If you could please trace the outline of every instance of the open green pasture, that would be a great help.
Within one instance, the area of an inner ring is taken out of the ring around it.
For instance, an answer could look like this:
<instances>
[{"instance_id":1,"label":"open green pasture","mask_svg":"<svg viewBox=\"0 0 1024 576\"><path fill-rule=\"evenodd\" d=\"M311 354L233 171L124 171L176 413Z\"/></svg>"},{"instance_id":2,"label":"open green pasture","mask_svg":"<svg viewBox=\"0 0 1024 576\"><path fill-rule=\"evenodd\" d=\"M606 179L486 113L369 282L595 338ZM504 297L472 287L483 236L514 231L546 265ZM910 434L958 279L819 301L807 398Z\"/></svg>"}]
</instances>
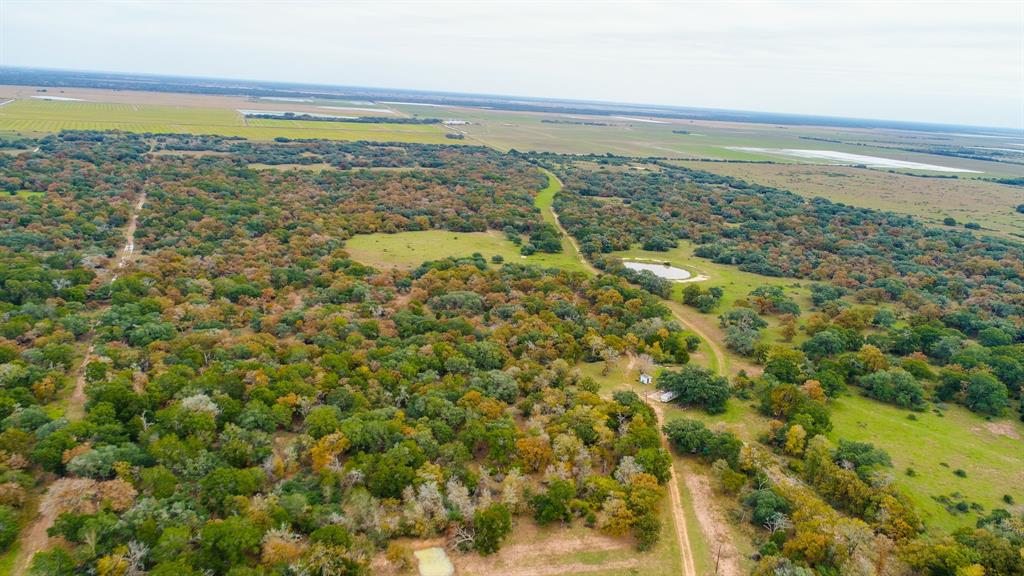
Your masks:
<instances>
[{"instance_id":1,"label":"open green pasture","mask_svg":"<svg viewBox=\"0 0 1024 576\"><path fill-rule=\"evenodd\" d=\"M932 496L953 496L953 504L961 500L982 505L986 515L994 508L1006 508L1020 513L1024 506L1024 424L1011 418L988 420L959 406L950 405L938 414L933 411L914 413L884 404L861 396L854 392L835 400L832 405L833 437L868 442L886 450L892 457L894 481L926 516L926 524L930 529L948 531L961 527L973 527L978 517L975 511L952 513ZM1013 507L1001 500L1008 493L1016 503ZM958 469L965 470L966 478L953 474ZM913 477L906 473L909 468L914 470Z\"/></svg>"},{"instance_id":2,"label":"open green pasture","mask_svg":"<svg viewBox=\"0 0 1024 576\"><path fill-rule=\"evenodd\" d=\"M494 256L501 256L505 262L530 264L543 267L582 271L582 267L578 261L565 254L544 254L538 253L525 257L520 254L519 248L498 231L476 232L454 232L438 230L397 232L393 234L379 233L354 236L346 242L346 249L356 261L378 268L413 269L423 262L451 257L464 257L479 253L489 260Z\"/></svg>"}]
</instances>

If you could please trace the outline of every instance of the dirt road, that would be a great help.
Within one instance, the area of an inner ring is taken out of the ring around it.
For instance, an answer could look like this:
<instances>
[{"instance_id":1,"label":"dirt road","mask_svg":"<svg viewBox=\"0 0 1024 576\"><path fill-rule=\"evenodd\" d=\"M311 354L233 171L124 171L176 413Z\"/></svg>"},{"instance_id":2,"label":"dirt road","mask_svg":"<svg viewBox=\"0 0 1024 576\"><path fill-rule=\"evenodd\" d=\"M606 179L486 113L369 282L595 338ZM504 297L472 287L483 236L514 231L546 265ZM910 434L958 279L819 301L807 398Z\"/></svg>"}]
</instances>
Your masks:
<instances>
[{"instance_id":1,"label":"dirt road","mask_svg":"<svg viewBox=\"0 0 1024 576\"><path fill-rule=\"evenodd\" d=\"M684 576L696 576L696 570L689 538L687 522L678 485L674 464L670 470L671 477L668 483L671 509L675 527L675 535L679 545ZM563 237L567 238L571 244L577 257L588 272L594 275L600 274L584 257L575 239L565 229L560 222L552 204L546 207ZM706 336L696 330L692 330L707 341L717 355L721 353ZM559 185L559 192L563 185L556 175L548 171L544 170ZM659 407L655 407L655 412L659 420L659 428L663 421L663 416ZM662 442L666 450L670 450L666 438L661 434ZM678 318L684 325L689 326L684 318ZM630 367L635 360L631 355L630 360ZM722 360L717 361L722 365Z\"/></svg>"},{"instance_id":2,"label":"dirt road","mask_svg":"<svg viewBox=\"0 0 1024 576\"><path fill-rule=\"evenodd\" d=\"M36 553L45 549L49 541L47 530L52 526L57 514L56 507L49 504L49 491L42 497L38 515L33 523L24 529L21 537L20 548L13 564L12 576L22 576L27 574L32 559ZM94 352L93 334L91 330L84 339L88 343L84 355L74 375L75 386L68 400L65 415L70 421L81 420L85 415L84 407L86 400L85 388L86 380L85 368L91 360ZM133 208L131 216L124 232L125 242L121 252L121 256L113 269L107 271L113 273L109 282L117 280L119 271L129 264L135 256L135 233L139 214L144 206L146 195L143 190L138 196Z\"/></svg>"},{"instance_id":3,"label":"dirt road","mask_svg":"<svg viewBox=\"0 0 1024 576\"><path fill-rule=\"evenodd\" d=\"M135 234L137 227L138 217L145 203L147 197L144 190L138 196L128 223L124 231L125 243L123 247L113 275L110 282L117 280L120 271L134 259L135 253Z\"/></svg>"},{"instance_id":4,"label":"dirt road","mask_svg":"<svg viewBox=\"0 0 1024 576\"><path fill-rule=\"evenodd\" d=\"M688 330L692 332L702 339L711 351L713 362L711 367L713 371L726 376L726 358L725 354L717 342L713 339L695 323L688 318L688 313L681 303L670 301L665 301L675 318Z\"/></svg>"}]
</instances>

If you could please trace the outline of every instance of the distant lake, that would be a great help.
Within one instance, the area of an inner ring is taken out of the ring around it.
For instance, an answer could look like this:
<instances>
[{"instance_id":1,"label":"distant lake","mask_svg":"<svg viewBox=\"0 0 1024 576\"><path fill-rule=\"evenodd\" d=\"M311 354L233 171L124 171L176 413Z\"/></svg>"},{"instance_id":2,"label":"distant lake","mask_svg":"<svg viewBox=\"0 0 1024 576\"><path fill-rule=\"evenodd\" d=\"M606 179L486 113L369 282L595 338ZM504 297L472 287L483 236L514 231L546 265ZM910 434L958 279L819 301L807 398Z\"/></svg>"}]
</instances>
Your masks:
<instances>
[{"instance_id":1,"label":"distant lake","mask_svg":"<svg viewBox=\"0 0 1024 576\"><path fill-rule=\"evenodd\" d=\"M943 172L980 173L979 171L952 167L893 159L828 150L796 149L781 149L750 147L726 146L727 149L749 152L775 154L799 158L823 160L846 165L863 165L873 168L890 168L923 170Z\"/></svg>"},{"instance_id":2,"label":"distant lake","mask_svg":"<svg viewBox=\"0 0 1024 576\"><path fill-rule=\"evenodd\" d=\"M675 281L679 281L689 279L692 275L689 271L672 266L655 263L649 263L630 261L624 261L623 264L626 268L637 271L649 271L661 278Z\"/></svg>"}]
</instances>

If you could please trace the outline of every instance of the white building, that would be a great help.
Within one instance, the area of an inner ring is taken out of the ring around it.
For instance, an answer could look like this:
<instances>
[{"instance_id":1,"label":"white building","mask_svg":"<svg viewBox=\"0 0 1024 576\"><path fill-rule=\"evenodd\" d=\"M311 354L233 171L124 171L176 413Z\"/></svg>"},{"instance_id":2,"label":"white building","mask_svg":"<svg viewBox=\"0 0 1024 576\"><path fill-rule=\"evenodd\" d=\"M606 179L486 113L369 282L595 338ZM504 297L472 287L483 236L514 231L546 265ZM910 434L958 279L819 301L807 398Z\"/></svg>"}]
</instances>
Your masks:
<instances>
[{"instance_id":1,"label":"white building","mask_svg":"<svg viewBox=\"0 0 1024 576\"><path fill-rule=\"evenodd\" d=\"M663 403L667 403L672 401L677 395L677 393L673 391L666 391L661 393L657 396L659 401Z\"/></svg>"},{"instance_id":2,"label":"white building","mask_svg":"<svg viewBox=\"0 0 1024 576\"><path fill-rule=\"evenodd\" d=\"M639 382L644 385L653 383L653 377L650 375L645 373L641 373L639 377Z\"/></svg>"}]
</instances>

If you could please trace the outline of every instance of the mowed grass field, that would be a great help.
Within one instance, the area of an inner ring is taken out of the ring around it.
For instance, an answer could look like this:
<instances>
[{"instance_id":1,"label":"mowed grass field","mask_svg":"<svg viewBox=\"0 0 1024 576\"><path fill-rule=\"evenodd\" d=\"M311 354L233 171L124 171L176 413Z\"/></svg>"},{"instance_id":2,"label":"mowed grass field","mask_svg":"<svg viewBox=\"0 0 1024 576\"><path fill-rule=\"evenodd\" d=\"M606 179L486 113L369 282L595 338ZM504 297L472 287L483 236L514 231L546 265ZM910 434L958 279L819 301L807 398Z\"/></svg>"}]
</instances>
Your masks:
<instances>
[{"instance_id":1,"label":"mowed grass field","mask_svg":"<svg viewBox=\"0 0 1024 576\"><path fill-rule=\"evenodd\" d=\"M0 107L0 130L35 135L63 130L119 130L138 133L175 133L238 136L256 140L270 140L280 137L300 139L357 140L444 144L456 144L466 142L445 138L446 128L438 125L423 125L302 121L246 118L235 109L142 104L18 99Z\"/></svg>"},{"instance_id":2,"label":"mowed grass field","mask_svg":"<svg viewBox=\"0 0 1024 576\"><path fill-rule=\"evenodd\" d=\"M951 216L960 223L977 222L987 231L1005 235L1024 235L1024 215L1016 212L1015 207L1024 202L1024 188L965 178L928 178L854 167L781 164L765 164L680 161L681 166L738 178L758 184L791 191L809 198L820 197L854 206L890 211L912 215L934 225L941 225L944 217Z\"/></svg>"},{"instance_id":3,"label":"mowed grass field","mask_svg":"<svg viewBox=\"0 0 1024 576\"><path fill-rule=\"evenodd\" d=\"M928 527L947 531L962 527L973 527L978 517L977 512L950 514L945 505L934 500L932 496L949 496L958 492L967 503L975 502L984 506L984 515L994 508L1006 508L1019 514L1024 508L1024 424L1011 418L989 421L957 405L950 405L938 415L931 411L913 414L916 419L909 419L910 412L863 397L854 391L836 400L832 404L833 437L868 442L886 450L892 457L894 481L925 515ZM1012 507L1001 500L1006 493L1017 503ZM953 473L959 468L968 474L963 479ZM906 474L908 467L915 471L914 477Z\"/></svg>"},{"instance_id":4,"label":"mowed grass field","mask_svg":"<svg viewBox=\"0 0 1024 576\"><path fill-rule=\"evenodd\" d=\"M501 256L505 262L529 264L547 268L555 268L582 272L582 265L568 254L544 254L538 253L525 257L520 254L519 248L498 231L464 233L436 230L390 233L381 233L355 236L348 240L345 248L354 260L381 269L412 269L424 262L449 257L467 257L478 252L489 261L494 256Z\"/></svg>"}]
</instances>

